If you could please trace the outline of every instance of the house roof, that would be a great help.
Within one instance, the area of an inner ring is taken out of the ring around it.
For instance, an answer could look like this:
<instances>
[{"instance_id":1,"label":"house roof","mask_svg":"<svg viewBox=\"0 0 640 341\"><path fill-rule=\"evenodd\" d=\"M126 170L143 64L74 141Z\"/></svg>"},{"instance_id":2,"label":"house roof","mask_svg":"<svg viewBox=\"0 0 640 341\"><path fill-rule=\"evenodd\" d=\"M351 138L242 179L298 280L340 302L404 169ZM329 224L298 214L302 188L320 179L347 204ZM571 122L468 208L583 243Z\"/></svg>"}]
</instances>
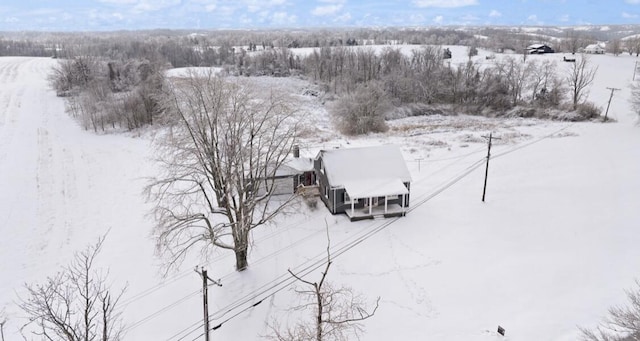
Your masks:
<instances>
[{"instance_id":1,"label":"house roof","mask_svg":"<svg viewBox=\"0 0 640 341\"><path fill-rule=\"evenodd\" d=\"M313 162L312 158L304 157L294 157L289 159L284 163L288 166L300 172L312 171L313 169Z\"/></svg>"},{"instance_id":2,"label":"house roof","mask_svg":"<svg viewBox=\"0 0 640 341\"><path fill-rule=\"evenodd\" d=\"M275 172L275 176L277 177L292 176L301 174L305 172L313 171L313 159L305 157L293 157L289 158L282 163Z\"/></svg>"},{"instance_id":3,"label":"house roof","mask_svg":"<svg viewBox=\"0 0 640 341\"><path fill-rule=\"evenodd\" d=\"M368 179L352 180L345 182L344 187L348 194L353 198L379 197L389 195L397 195L408 194L409 192L401 180L397 178L393 179L388 178L386 179Z\"/></svg>"},{"instance_id":4,"label":"house roof","mask_svg":"<svg viewBox=\"0 0 640 341\"><path fill-rule=\"evenodd\" d=\"M317 158L322 157L325 173L331 186L337 187L349 185L351 189L361 193L365 188L368 193L378 192L371 186L362 184L366 183L384 185L386 189L392 188L394 192L399 191L398 183L411 182L411 177L399 148L394 145L381 145L379 146L325 150L320 152ZM386 192L381 195L390 194L403 194ZM353 197L356 195L348 190L349 194Z\"/></svg>"},{"instance_id":5,"label":"house roof","mask_svg":"<svg viewBox=\"0 0 640 341\"><path fill-rule=\"evenodd\" d=\"M597 44L590 44L585 47L585 50L604 50L604 49L601 45Z\"/></svg>"},{"instance_id":6,"label":"house roof","mask_svg":"<svg viewBox=\"0 0 640 341\"><path fill-rule=\"evenodd\" d=\"M542 48L547 45L543 44L533 44L529 46L528 45L527 49L537 49Z\"/></svg>"}]
</instances>

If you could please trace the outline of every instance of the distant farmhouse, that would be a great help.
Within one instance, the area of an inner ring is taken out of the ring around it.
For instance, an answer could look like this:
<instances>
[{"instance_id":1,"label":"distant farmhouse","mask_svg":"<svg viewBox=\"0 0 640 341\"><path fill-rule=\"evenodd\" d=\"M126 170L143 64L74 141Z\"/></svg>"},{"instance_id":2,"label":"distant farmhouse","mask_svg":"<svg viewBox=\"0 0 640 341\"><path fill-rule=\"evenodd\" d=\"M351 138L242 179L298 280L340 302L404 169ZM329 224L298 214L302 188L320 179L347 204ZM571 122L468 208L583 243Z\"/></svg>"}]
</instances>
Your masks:
<instances>
[{"instance_id":1,"label":"distant farmhouse","mask_svg":"<svg viewBox=\"0 0 640 341\"><path fill-rule=\"evenodd\" d=\"M332 214L344 213L353 221L378 217L404 216L409 205L409 198L411 177L399 148L393 145L383 145L381 146L337 149L320 151L314 161L314 169L320 197Z\"/></svg>"},{"instance_id":2,"label":"distant farmhouse","mask_svg":"<svg viewBox=\"0 0 640 341\"><path fill-rule=\"evenodd\" d=\"M598 44L590 44L585 47L584 50L585 53L594 54L603 54L605 53L605 49L602 45Z\"/></svg>"},{"instance_id":3,"label":"distant farmhouse","mask_svg":"<svg viewBox=\"0 0 640 341\"><path fill-rule=\"evenodd\" d=\"M555 51L549 46L545 44L534 44L527 47L526 50L528 54L538 54L551 53L555 53Z\"/></svg>"}]
</instances>

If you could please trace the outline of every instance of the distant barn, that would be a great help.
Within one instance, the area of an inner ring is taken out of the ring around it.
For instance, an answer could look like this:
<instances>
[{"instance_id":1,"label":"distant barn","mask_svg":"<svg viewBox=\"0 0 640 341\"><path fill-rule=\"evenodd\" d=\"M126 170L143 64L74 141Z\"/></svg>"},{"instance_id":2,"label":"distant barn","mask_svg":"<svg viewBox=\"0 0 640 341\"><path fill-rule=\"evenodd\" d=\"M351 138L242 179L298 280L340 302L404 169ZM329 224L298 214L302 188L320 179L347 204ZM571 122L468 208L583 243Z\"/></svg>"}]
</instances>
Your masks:
<instances>
[{"instance_id":1,"label":"distant barn","mask_svg":"<svg viewBox=\"0 0 640 341\"><path fill-rule=\"evenodd\" d=\"M551 53L555 53L554 49L553 49L549 46L545 44L535 44L528 46L526 49L527 53L532 54L540 54Z\"/></svg>"}]
</instances>

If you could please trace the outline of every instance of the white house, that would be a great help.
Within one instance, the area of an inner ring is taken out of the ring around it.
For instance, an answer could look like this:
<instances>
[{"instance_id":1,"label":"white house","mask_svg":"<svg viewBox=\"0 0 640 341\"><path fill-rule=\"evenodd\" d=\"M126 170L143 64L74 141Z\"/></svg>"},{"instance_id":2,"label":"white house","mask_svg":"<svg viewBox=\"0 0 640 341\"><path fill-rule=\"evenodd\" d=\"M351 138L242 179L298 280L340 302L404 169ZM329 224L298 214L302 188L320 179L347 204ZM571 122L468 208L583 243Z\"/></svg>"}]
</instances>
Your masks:
<instances>
[{"instance_id":1,"label":"white house","mask_svg":"<svg viewBox=\"0 0 640 341\"><path fill-rule=\"evenodd\" d=\"M584 48L584 52L586 53L595 54L603 54L605 53L605 49L602 45L598 44L590 44Z\"/></svg>"}]
</instances>

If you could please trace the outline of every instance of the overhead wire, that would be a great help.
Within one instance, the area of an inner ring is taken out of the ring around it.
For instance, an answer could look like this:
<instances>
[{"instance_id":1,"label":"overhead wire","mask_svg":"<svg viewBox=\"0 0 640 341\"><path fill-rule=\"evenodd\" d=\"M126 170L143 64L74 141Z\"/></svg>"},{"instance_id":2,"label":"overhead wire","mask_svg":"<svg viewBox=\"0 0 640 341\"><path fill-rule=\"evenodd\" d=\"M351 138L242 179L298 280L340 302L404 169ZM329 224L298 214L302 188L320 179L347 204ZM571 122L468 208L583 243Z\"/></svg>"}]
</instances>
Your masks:
<instances>
[{"instance_id":1,"label":"overhead wire","mask_svg":"<svg viewBox=\"0 0 640 341\"><path fill-rule=\"evenodd\" d=\"M468 166L465 170L445 183L436 190L413 206L407 211L411 212L452 186L470 174L485 163L487 157L485 157ZM337 250L331 250L331 257L336 258L392 224L398 221L399 218L393 218L393 219L380 225L380 226L372 230L368 230L363 236L357 238L344 247ZM492 157L500 157L537 143L573 126L576 123L573 123L533 141L520 145L498 154ZM309 273L319 268L327 262L315 263L299 273L299 277L303 277ZM244 309L222 322L224 323L245 311L252 308L258 304L255 304ZM289 286L287 285L262 298L259 302L272 296ZM259 296L253 295L253 300Z\"/></svg>"},{"instance_id":2,"label":"overhead wire","mask_svg":"<svg viewBox=\"0 0 640 341\"><path fill-rule=\"evenodd\" d=\"M224 320L218 324L216 329L225 323L236 317L242 313L256 306L261 302L270 297L287 288L297 281L290 274L286 274L277 278L286 277L269 288L258 293L251 292L250 295L245 295L245 299L238 302L225 311L217 319L223 317L230 312L252 301L256 301L262 295L266 295L259 300L251 305L247 306ZM379 225L372 229L365 229L363 234L354 239L345 245L330 250L331 259L334 259L342 255L399 220L399 216ZM479 160L467 168L463 173L458 175L446 183L426 198L420 201L417 205L412 207L409 212L415 209L453 185L482 165L485 160ZM326 256L324 253L311 259L316 260L301 270L296 271L298 277L303 277L318 269L327 263ZM215 313L209 316L215 319ZM273 292L268 291L275 288Z\"/></svg>"},{"instance_id":3,"label":"overhead wire","mask_svg":"<svg viewBox=\"0 0 640 341\"><path fill-rule=\"evenodd\" d=\"M169 310L191 298L198 294L201 290L199 289L179 299L147 316L137 321L132 324L125 327L123 331L127 332L149 321L159 315Z\"/></svg>"},{"instance_id":4,"label":"overhead wire","mask_svg":"<svg viewBox=\"0 0 640 341\"><path fill-rule=\"evenodd\" d=\"M222 321L209 330L217 330L224 324L258 305L266 299L275 295L296 282L296 279L287 272L259 287L260 291L255 290L247 294L228 305L209 315L210 319L217 320L221 319L230 313L244 306L244 307ZM357 235L345 245L336 248L334 247L330 248L331 259L337 258L386 228L397 221L401 218L397 217L389 220L371 229L363 229L364 233ZM410 207L407 211L411 212L427 202L469 175L475 170L484 164L486 157L483 157L465 168L464 170L444 183L434 191ZM326 255L323 253L297 266L296 275L302 278L326 264ZM530 142L517 146L506 151L494 154L489 158L495 158L503 156L537 143L573 126L576 123L572 123ZM344 244L349 238L339 242L338 244ZM476 153L476 150L472 153L466 154L465 157ZM199 339L204 333L195 338ZM306 264L304 268L298 269ZM200 323L199 328L204 325ZM190 329L193 325L186 328Z\"/></svg>"}]
</instances>

